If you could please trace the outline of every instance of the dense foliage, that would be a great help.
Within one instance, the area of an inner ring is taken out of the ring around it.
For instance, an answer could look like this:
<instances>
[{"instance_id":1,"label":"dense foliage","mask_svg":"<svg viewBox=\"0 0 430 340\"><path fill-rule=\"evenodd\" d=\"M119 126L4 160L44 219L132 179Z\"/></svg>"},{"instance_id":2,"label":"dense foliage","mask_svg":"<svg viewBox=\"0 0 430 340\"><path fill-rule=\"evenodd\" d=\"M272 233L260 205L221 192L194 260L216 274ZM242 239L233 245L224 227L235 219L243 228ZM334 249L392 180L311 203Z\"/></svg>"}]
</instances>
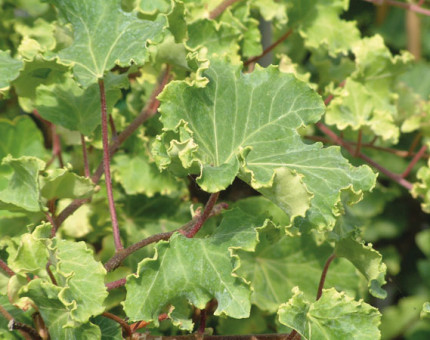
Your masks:
<instances>
[{"instance_id":1,"label":"dense foliage","mask_svg":"<svg viewBox=\"0 0 430 340\"><path fill-rule=\"evenodd\" d=\"M427 214L430 210L429 125L430 65L425 60L430 57L430 12L422 1L418 4L395 1L377 7L364 1L334 0L46 0L0 0L0 339L108 339L137 338L143 331L155 335L213 334L226 336L237 334L289 334L288 339L430 339L430 232Z\"/></svg>"}]
</instances>

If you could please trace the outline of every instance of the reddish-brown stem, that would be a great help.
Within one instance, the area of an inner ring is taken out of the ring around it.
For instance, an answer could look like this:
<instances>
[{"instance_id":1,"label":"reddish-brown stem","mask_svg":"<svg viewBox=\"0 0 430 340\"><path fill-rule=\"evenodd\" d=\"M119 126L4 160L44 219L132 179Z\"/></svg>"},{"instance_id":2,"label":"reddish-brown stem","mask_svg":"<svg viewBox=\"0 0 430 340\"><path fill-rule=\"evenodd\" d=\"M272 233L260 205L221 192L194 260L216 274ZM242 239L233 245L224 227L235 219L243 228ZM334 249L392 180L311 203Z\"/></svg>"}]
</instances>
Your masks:
<instances>
[{"instance_id":1,"label":"reddish-brown stem","mask_svg":"<svg viewBox=\"0 0 430 340\"><path fill-rule=\"evenodd\" d=\"M207 310L204 309L200 310L200 321L198 331L198 333L203 334L204 334L206 326L206 311Z\"/></svg>"},{"instance_id":2,"label":"reddish-brown stem","mask_svg":"<svg viewBox=\"0 0 430 340\"><path fill-rule=\"evenodd\" d=\"M410 146L408 151L408 155L412 155L413 153L413 152L422 138L422 134L421 132L416 135L415 136Z\"/></svg>"},{"instance_id":3,"label":"reddish-brown stem","mask_svg":"<svg viewBox=\"0 0 430 340\"><path fill-rule=\"evenodd\" d=\"M411 153L410 155L409 151L399 150L391 148L386 147L376 146L373 144L373 140L369 143L362 143L362 148L368 148L393 154L399 157L405 158L411 156L413 156L417 153ZM331 143L334 142L330 139L324 137L318 136L305 136L304 138L311 140L318 141L325 143ZM348 141L344 140L345 142L346 143L352 145L356 145L356 142L352 141ZM425 154L421 157L425 158L429 158L429 154Z\"/></svg>"},{"instance_id":4,"label":"reddish-brown stem","mask_svg":"<svg viewBox=\"0 0 430 340\"><path fill-rule=\"evenodd\" d=\"M372 3L376 5L380 5L387 4L394 7L397 7L409 10L418 13L428 16L430 16L430 9L423 8L419 5L411 3L403 2L392 0L364 0L364 1Z\"/></svg>"},{"instance_id":5,"label":"reddish-brown stem","mask_svg":"<svg viewBox=\"0 0 430 340\"><path fill-rule=\"evenodd\" d=\"M87 150L86 145L85 137L82 133L81 136L81 143L83 156L84 170L85 177L89 178L90 176L90 172L88 158Z\"/></svg>"},{"instance_id":6,"label":"reddish-brown stem","mask_svg":"<svg viewBox=\"0 0 430 340\"><path fill-rule=\"evenodd\" d=\"M412 184L408 181L403 178L399 175L392 172L382 166L367 156L361 153L357 157L362 159L367 163L381 172L391 179L407 189L410 190L412 189ZM355 151L351 146L325 125L321 121L315 124L320 130L330 138L337 144L343 147L352 155L354 155Z\"/></svg>"},{"instance_id":7,"label":"reddish-brown stem","mask_svg":"<svg viewBox=\"0 0 430 340\"><path fill-rule=\"evenodd\" d=\"M406 169L402 174L401 176L402 178L406 178L410 173L415 165L422 157L427 149L427 145L423 145L410 162Z\"/></svg>"},{"instance_id":8,"label":"reddish-brown stem","mask_svg":"<svg viewBox=\"0 0 430 340\"><path fill-rule=\"evenodd\" d=\"M354 155L354 157L356 157L360 154L361 150L362 142L362 130L360 129L358 133L357 141L356 145L356 149Z\"/></svg>"},{"instance_id":9,"label":"reddish-brown stem","mask_svg":"<svg viewBox=\"0 0 430 340\"><path fill-rule=\"evenodd\" d=\"M15 275L15 273L1 258L0 261L0 267L7 275L11 277Z\"/></svg>"},{"instance_id":10,"label":"reddish-brown stem","mask_svg":"<svg viewBox=\"0 0 430 340\"><path fill-rule=\"evenodd\" d=\"M107 283L105 285L108 291L124 286L126 283L126 278L123 278L121 279Z\"/></svg>"},{"instance_id":11,"label":"reddish-brown stem","mask_svg":"<svg viewBox=\"0 0 430 340\"><path fill-rule=\"evenodd\" d=\"M54 157L55 155L58 159L60 168L63 168L64 166L62 155L61 143L59 135L56 132L56 127L53 123L50 124L52 136L52 152Z\"/></svg>"},{"instance_id":12,"label":"reddish-brown stem","mask_svg":"<svg viewBox=\"0 0 430 340\"><path fill-rule=\"evenodd\" d=\"M293 330L288 336L286 339L287 340L300 340L301 338L300 334L295 330Z\"/></svg>"},{"instance_id":13,"label":"reddish-brown stem","mask_svg":"<svg viewBox=\"0 0 430 340\"><path fill-rule=\"evenodd\" d=\"M51 238L54 237L55 237L57 229L57 225L54 219L50 213L48 212L46 212L45 215L48 221L51 225Z\"/></svg>"},{"instance_id":14,"label":"reddish-brown stem","mask_svg":"<svg viewBox=\"0 0 430 340\"><path fill-rule=\"evenodd\" d=\"M21 331L25 333L33 340L43 340L41 336L38 334L37 330L30 326L26 324L17 321L13 319L9 321L8 327L12 332L12 330L16 330Z\"/></svg>"},{"instance_id":15,"label":"reddish-brown stem","mask_svg":"<svg viewBox=\"0 0 430 340\"><path fill-rule=\"evenodd\" d=\"M117 132L115 124L113 120L112 115L109 115L109 124L111 132L112 138L113 139L115 139L117 136Z\"/></svg>"},{"instance_id":16,"label":"reddish-brown stem","mask_svg":"<svg viewBox=\"0 0 430 340\"><path fill-rule=\"evenodd\" d=\"M139 241L124 249L118 252L116 252L112 258L108 260L104 266L107 271L111 271L115 269L120 266L124 259L136 251L150 244L163 240L168 240L174 233L179 231L185 234L194 227L201 217L201 215L197 214L193 219L184 225L180 228L170 232L166 232L153 235L149 236L149 237ZM209 217L215 216L219 214L228 207L226 203L222 203L215 205L210 213Z\"/></svg>"},{"instance_id":17,"label":"reddish-brown stem","mask_svg":"<svg viewBox=\"0 0 430 340\"><path fill-rule=\"evenodd\" d=\"M218 198L220 193L218 192L211 194L211 195L208 201L205 206L204 210L202 214L193 227L187 232L185 234L186 237L191 238L195 236L195 235L201 228L207 219L209 218L212 211Z\"/></svg>"},{"instance_id":18,"label":"reddish-brown stem","mask_svg":"<svg viewBox=\"0 0 430 340\"><path fill-rule=\"evenodd\" d=\"M293 338L289 338L289 334L249 334L245 335L205 335L203 340L282 340L293 339ZM154 335L146 334L142 334L142 337L139 339L152 340L201 340L202 335L198 333L195 333L186 335L166 336ZM294 336L294 340L298 339L300 338Z\"/></svg>"},{"instance_id":19,"label":"reddish-brown stem","mask_svg":"<svg viewBox=\"0 0 430 340\"><path fill-rule=\"evenodd\" d=\"M133 332L135 332L139 329L143 328L149 325L150 323L151 322L141 321L137 322L131 325L130 326ZM159 320L160 322L168 319L169 318L168 314L164 313L162 314L160 314L158 318L158 322Z\"/></svg>"},{"instance_id":20,"label":"reddish-brown stem","mask_svg":"<svg viewBox=\"0 0 430 340\"><path fill-rule=\"evenodd\" d=\"M317 293L316 300L318 301L320 298L322 294L322 290L323 290L326 277L329 267L331 263L336 257L335 253L334 255L333 253L327 260L324 266L321 276Z\"/></svg>"},{"instance_id":21,"label":"reddish-brown stem","mask_svg":"<svg viewBox=\"0 0 430 340\"><path fill-rule=\"evenodd\" d=\"M113 233L115 248L117 252L123 249L123 246L121 242L118 222L113 194L112 185L111 175L110 170L110 157L108 135L108 118L105 92L104 83L103 79L99 79L98 84L99 84L101 104L101 119L102 131L103 153L103 162L105 178L109 207L111 217Z\"/></svg>"},{"instance_id":22,"label":"reddish-brown stem","mask_svg":"<svg viewBox=\"0 0 430 340\"><path fill-rule=\"evenodd\" d=\"M244 66L246 66L260 59L270 52L271 51L277 46L285 40L292 34L293 31L294 30L290 29L277 40L272 44L265 49L260 55L252 57L244 62Z\"/></svg>"},{"instance_id":23,"label":"reddish-brown stem","mask_svg":"<svg viewBox=\"0 0 430 340\"><path fill-rule=\"evenodd\" d=\"M48 274L49 278L50 276L51 281L54 285L58 285L55 277L52 272L50 268L51 264L51 263L49 260L48 263L46 265L46 270Z\"/></svg>"},{"instance_id":24,"label":"reddish-brown stem","mask_svg":"<svg viewBox=\"0 0 430 340\"><path fill-rule=\"evenodd\" d=\"M216 18L224 12L227 8L240 0L225 0L214 9L209 13L209 19L214 19Z\"/></svg>"},{"instance_id":25,"label":"reddish-brown stem","mask_svg":"<svg viewBox=\"0 0 430 340\"><path fill-rule=\"evenodd\" d=\"M131 340L131 338L133 333L129 325L124 320L113 314L108 312L105 312L101 315L103 316L112 320L113 320L119 324L120 324L125 334L126 333Z\"/></svg>"},{"instance_id":26,"label":"reddish-brown stem","mask_svg":"<svg viewBox=\"0 0 430 340\"><path fill-rule=\"evenodd\" d=\"M162 90L169 80L170 66L167 66L159 86L154 90L147 105L137 117L127 126L125 130L120 133L117 138L113 140L109 148L109 156L113 155L122 143L136 131L144 122L155 114L159 105L159 101L155 98ZM71 203L62 211L60 213L56 219L57 226L61 225L67 217L74 213L78 208L90 200L91 199L76 199ZM103 162L102 161L91 178L96 185L103 174L104 170Z\"/></svg>"},{"instance_id":27,"label":"reddish-brown stem","mask_svg":"<svg viewBox=\"0 0 430 340\"><path fill-rule=\"evenodd\" d=\"M1 305L0 306L0 314L2 314L4 318L8 320L9 321L13 320L13 316Z\"/></svg>"}]
</instances>

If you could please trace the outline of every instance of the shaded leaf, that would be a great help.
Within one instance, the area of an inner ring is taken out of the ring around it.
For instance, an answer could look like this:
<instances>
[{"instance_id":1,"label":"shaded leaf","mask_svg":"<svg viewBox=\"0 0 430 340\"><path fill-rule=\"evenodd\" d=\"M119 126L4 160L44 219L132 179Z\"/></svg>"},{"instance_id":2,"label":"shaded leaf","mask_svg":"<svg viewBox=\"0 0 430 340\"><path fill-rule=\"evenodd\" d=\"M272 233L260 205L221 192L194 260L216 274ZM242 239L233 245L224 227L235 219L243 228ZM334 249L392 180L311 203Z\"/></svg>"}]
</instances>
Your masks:
<instances>
[{"instance_id":1,"label":"shaded leaf","mask_svg":"<svg viewBox=\"0 0 430 340\"><path fill-rule=\"evenodd\" d=\"M21 60L15 59L10 56L9 52L0 50L0 92L8 89L10 85L10 82L17 78L21 69L22 69L24 64Z\"/></svg>"},{"instance_id":2,"label":"shaded leaf","mask_svg":"<svg viewBox=\"0 0 430 340\"><path fill-rule=\"evenodd\" d=\"M293 291L294 295L287 303L280 306L278 314L281 323L294 329L307 340L313 339L318 340L346 339L373 340L380 338L380 333L378 327L380 320L380 314L377 309L365 303L361 300L357 302L343 293L339 293L334 289L326 289L319 300L315 302L311 302L306 300L302 292L296 287Z\"/></svg>"}]
</instances>

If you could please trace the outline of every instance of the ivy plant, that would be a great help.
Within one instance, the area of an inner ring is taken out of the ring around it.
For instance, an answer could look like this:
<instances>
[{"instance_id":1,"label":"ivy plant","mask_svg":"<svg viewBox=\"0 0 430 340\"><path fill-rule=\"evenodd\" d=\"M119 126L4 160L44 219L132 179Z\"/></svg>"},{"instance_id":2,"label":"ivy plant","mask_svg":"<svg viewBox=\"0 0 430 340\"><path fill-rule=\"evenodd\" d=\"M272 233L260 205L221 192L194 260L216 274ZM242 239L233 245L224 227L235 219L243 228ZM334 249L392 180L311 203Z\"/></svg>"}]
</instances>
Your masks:
<instances>
[{"instance_id":1,"label":"ivy plant","mask_svg":"<svg viewBox=\"0 0 430 340\"><path fill-rule=\"evenodd\" d=\"M430 283L428 212L430 196L428 137L430 66L424 60L430 53L424 41L417 52L413 27L428 31L429 23L415 13L430 16L430 11L424 5L393 1L376 9L365 1L333 0L153 0L43 0L22 1L0 0L0 339L150 339L174 335L177 339L232 337L241 333L245 339L377 339L430 337L429 305ZM393 24L400 17L408 22L406 33ZM392 42L394 34L407 37L404 44Z\"/></svg>"}]
</instances>

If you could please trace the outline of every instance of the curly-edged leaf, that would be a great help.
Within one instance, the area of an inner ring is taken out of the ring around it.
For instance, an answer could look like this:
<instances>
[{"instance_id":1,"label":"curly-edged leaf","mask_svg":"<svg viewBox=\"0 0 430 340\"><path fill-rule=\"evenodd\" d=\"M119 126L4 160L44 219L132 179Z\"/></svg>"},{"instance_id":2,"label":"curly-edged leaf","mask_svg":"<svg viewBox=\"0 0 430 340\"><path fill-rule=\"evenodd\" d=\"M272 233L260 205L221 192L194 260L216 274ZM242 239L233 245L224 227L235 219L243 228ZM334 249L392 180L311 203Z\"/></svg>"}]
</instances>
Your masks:
<instances>
[{"instance_id":1,"label":"curly-edged leaf","mask_svg":"<svg viewBox=\"0 0 430 340\"><path fill-rule=\"evenodd\" d=\"M27 112L31 112L35 109L34 105L34 101L36 98L36 88L42 84L47 85L64 82L67 74L68 67L57 63L55 60L46 60L40 56L36 56L33 60L25 62L24 68L17 79L13 81L13 84L17 94L19 103L22 109Z\"/></svg>"},{"instance_id":2,"label":"curly-edged leaf","mask_svg":"<svg viewBox=\"0 0 430 340\"><path fill-rule=\"evenodd\" d=\"M355 55L356 70L346 81L345 86L338 91L328 107L326 118L327 123L335 125L340 129L350 127L355 130L366 128L370 129L376 136L380 136L385 140L397 141L399 136L399 129L394 123L397 113L397 97L394 91L394 81L398 75L404 72L411 59L410 55L406 53L393 57L380 36L376 36L360 40L353 46L352 50Z\"/></svg>"},{"instance_id":3,"label":"curly-edged leaf","mask_svg":"<svg viewBox=\"0 0 430 340\"><path fill-rule=\"evenodd\" d=\"M68 169L64 168L62 169L47 170L41 180L41 195L47 199L57 198L59 199L66 198L82 198L90 196L93 192L94 188L94 184L90 178L79 176Z\"/></svg>"},{"instance_id":4,"label":"curly-edged leaf","mask_svg":"<svg viewBox=\"0 0 430 340\"><path fill-rule=\"evenodd\" d=\"M189 38L186 43L192 49L202 48L204 50L204 54L209 56L215 54L219 56L230 55L232 58L238 54L239 46L237 42L241 34L239 31L229 24L223 22L219 23L206 19L197 21L188 26Z\"/></svg>"},{"instance_id":5,"label":"curly-edged leaf","mask_svg":"<svg viewBox=\"0 0 430 340\"><path fill-rule=\"evenodd\" d=\"M330 227L334 222L334 206L340 201L340 191L350 189L360 197L360 192L372 188L376 178L367 166L354 168L342 157L338 147L324 148L318 142L312 145L303 143L297 132L298 128L319 121L325 107L321 98L304 83L298 80L291 74L284 74L274 67L263 69L257 67L253 73L242 74L239 67L215 58L204 74L210 80L206 87L191 86L185 82L174 82L168 85L160 96L162 117L165 133L159 137L153 148L155 159L161 168L173 171L175 175L200 174L196 181L205 191L214 192L225 189L237 176L265 194L292 217L304 214L310 198L313 196L308 217L312 224L322 227Z\"/></svg>"},{"instance_id":6,"label":"curly-edged leaf","mask_svg":"<svg viewBox=\"0 0 430 340\"><path fill-rule=\"evenodd\" d=\"M45 269L46 264L48 261L48 251L44 242L50 235L51 226L46 224L36 227L32 233L27 233L21 236L20 241L16 250L7 248L9 253L8 264L11 267L15 273L32 273L41 276L46 276Z\"/></svg>"},{"instance_id":7,"label":"curly-edged leaf","mask_svg":"<svg viewBox=\"0 0 430 340\"><path fill-rule=\"evenodd\" d=\"M13 211L27 210L33 212L41 211L42 207L40 201L39 176L39 172L45 167L45 163L41 160L35 157L23 156L19 158L13 158L9 155L3 158L0 168L0 182L0 209L5 209Z\"/></svg>"},{"instance_id":8,"label":"curly-edged leaf","mask_svg":"<svg viewBox=\"0 0 430 340\"><path fill-rule=\"evenodd\" d=\"M90 135L101 122L100 107L100 94L98 85L94 84L83 90L72 78L67 78L63 83L48 85L42 85L37 88L35 105L40 115L45 119L57 125L60 125L70 130L80 131L83 135ZM127 87L128 82L126 74L121 75L107 74L105 81L106 102L108 113L121 96L121 88Z\"/></svg>"},{"instance_id":9,"label":"curly-edged leaf","mask_svg":"<svg viewBox=\"0 0 430 340\"><path fill-rule=\"evenodd\" d=\"M359 41L360 37L360 33L355 23L356 22L348 22L340 18L340 14L344 9L342 3L337 0L338 4L333 4L332 0L329 1L323 0L312 6L314 7L315 14L301 26L300 33L304 38L306 46L315 49L323 48L327 50L329 54L335 56L340 53L346 54L348 52L355 42Z\"/></svg>"},{"instance_id":10,"label":"curly-edged leaf","mask_svg":"<svg viewBox=\"0 0 430 340\"><path fill-rule=\"evenodd\" d=\"M157 41L161 39L163 30L166 25L166 20L165 16L160 16L154 21L138 19L135 13L127 13L123 11L119 0L96 0L89 2L85 0L50 0L50 2L57 6L68 22L72 24L74 31L74 40L72 45L59 52L58 56L63 63L73 65L74 73L78 80L86 88L104 76L105 72L111 69L116 65L128 66L132 63L140 65L146 61L148 56L147 45L149 41Z\"/></svg>"},{"instance_id":11,"label":"curly-edged leaf","mask_svg":"<svg viewBox=\"0 0 430 340\"><path fill-rule=\"evenodd\" d=\"M374 296L378 298L383 299L387 296L387 292L381 287L386 283L385 278L387 266L382 261L382 255L374 249L371 244L367 245L361 243L349 237L348 238L342 239L336 243L335 252L337 256L346 258L365 276L368 281L369 292Z\"/></svg>"},{"instance_id":12,"label":"curly-edged leaf","mask_svg":"<svg viewBox=\"0 0 430 340\"><path fill-rule=\"evenodd\" d=\"M414 197L421 197L423 200L421 207L425 212L430 213L430 162L425 166L421 167L418 171L416 176L418 181L414 183L414 185L411 192Z\"/></svg>"},{"instance_id":13,"label":"curly-edged leaf","mask_svg":"<svg viewBox=\"0 0 430 340\"><path fill-rule=\"evenodd\" d=\"M90 322L81 324L74 322L71 326L71 312L69 308L64 305L59 296L62 292L62 288L51 283L40 279L33 279L23 290L21 295L29 297L33 300L38 309L49 332L51 339L89 340L94 340L101 339L101 333L99 328Z\"/></svg>"},{"instance_id":14,"label":"curly-edged leaf","mask_svg":"<svg viewBox=\"0 0 430 340\"><path fill-rule=\"evenodd\" d=\"M254 249L257 241L256 224L256 217L246 214L237 208L225 213L223 221L212 236L205 238L187 238L179 234L174 234L169 242L161 242L157 244L154 258L147 258L139 263L137 273L127 277L127 297L124 303L124 307L127 314L132 320L142 320L158 322L158 316L166 306L171 305L175 308L174 312L183 315L188 311L184 310L187 301L200 309L205 308L206 303L214 297L219 302L214 315L225 315L236 318L245 318L249 316L250 310L250 290L243 280L233 273L238 264L231 255L231 249L244 249L250 251ZM182 323L180 327L190 329L191 323ZM176 317L171 313L172 318Z\"/></svg>"},{"instance_id":15,"label":"curly-edged leaf","mask_svg":"<svg viewBox=\"0 0 430 340\"><path fill-rule=\"evenodd\" d=\"M367 304L361 300L356 301L343 293L339 293L334 289L323 290L323 294L319 300L315 302L309 302L296 286L293 291L294 295L288 302L280 306L278 313L280 322L285 325L294 329L307 340L321 340L344 339L371 340L380 339L380 333L378 328L380 321L380 314L377 309Z\"/></svg>"},{"instance_id":16,"label":"curly-edged leaf","mask_svg":"<svg viewBox=\"0 0 430 340\"><path fill-rule=\"evenodd\" d=\"M33 22L31 26L21 23L17 23L14 27L17 32L23 37L18 48L18 52L24 59L29 60L33 59L38 53L45 52L49 51L54 49L56 45L56 41L54 35L55 26L51 23L49 23L42 18L38 18Z\"/></svg>"},{"instance_id":17,"label":"curly-edged leaf","mask_svg":"<svg viewBox=\"0 0 430 340\"><path fill-rule=\"evenodd\" d=\"M285 3L274 0L255 0L251 2L252 7L257 8L262 16L266 21L271 21L273 20L279 24L285 24L287 21L287 11Z\"/></svg>"},{"instance_id":18,"label":"curly-edged leaf","mask_svg":"<svg viewBox=\"0 0 430 340\"><path fill-rule=\"evenodd\" d=\"M42 134L35 124L29 116L20 116L12 121L4 119L0 119L0 159L10 154L15 158L23 156L32 156L41 158L45 158L48 154L45 148Z\"/></svg>"},{"instance_id":19,"label":"curly-edged leaf","mask_svg":"<svg viewBox=\"0 0 430 340\"><path fill-rule=\"evenodd\" d=\"M10 82L17 78L20 72L23 68L24 64L21 60L15 59L10 56L9 52L0 50L0 93L8 89L10 85Z\"/></svg>"},{"instance_id":20,"label":"curly-edged leaf","mask_svg":"<svg viewBox=\"0 0 430 340\"><path fill-rule=\"evenodd\" d=\"M236 273L249 281L253 290L251 298L252 303L256 305L261 309L272 313L277 311L279 305L292 297L291 289L298 285L306 298L311 299L315 297L321 275L326 261L333 252L333 248L326 243L318 246L310 235L293 236L280 229L272 227L267 227L259 232L259 243L254 252L236 251L241 261L241 266ZM331 264L326 280L326 287L334 286L338 289L345 290L353 296L358 293L360 281L354 267L343 258Z\"/></svg>"},{"instance_id":21,"label":"curly-edged leaf","mask_svg":"<svg viewBox=\"0 0 430 340\"><path fill-rule=\"evenodd\" d=\"M155 164L150 162L147 155L142 153L133 156L127 155L119 155L115 156L112 168L115 180L121 184L128 195L140 194L144 194L151 197L158 193L163 194L168 194L178 190L182 184L167 172L161 173L160 172Z\"/></svg>"},{"instance_id":22,"label":"curly-edged leaf","mask_svg":"<svg viewBox=\"0 0 430 340\"><path fill-rule=\"evenodd\" d=\"M106 271L101 263L94 259L92 250L88 249L84 242L74 242L65 240L53 239L52 242L48 247L50 254L50 262L55 268L54 274L56 278L58 285L61 290L57 297L69 312L69 317L66 326L72 326L76 323L87 323L90 317L100 314L104 311L103 303L108 294L104 282Z\"/></svg>"}]
</instances>

